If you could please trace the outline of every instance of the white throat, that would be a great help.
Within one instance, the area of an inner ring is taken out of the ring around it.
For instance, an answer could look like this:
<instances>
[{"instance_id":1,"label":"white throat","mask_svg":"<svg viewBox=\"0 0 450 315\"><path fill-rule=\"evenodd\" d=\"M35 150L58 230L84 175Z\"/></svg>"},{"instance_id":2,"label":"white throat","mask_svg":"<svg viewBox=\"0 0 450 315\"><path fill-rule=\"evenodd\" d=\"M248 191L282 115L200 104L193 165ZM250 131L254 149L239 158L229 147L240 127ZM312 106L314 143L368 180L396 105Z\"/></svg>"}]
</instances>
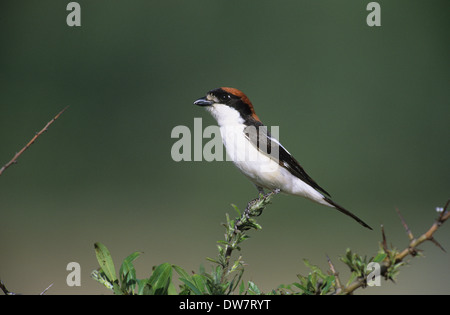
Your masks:
<instances>
[{"instance_id":1,"label":"white throat","mask_svg":"<svg viewBox=\"0 0 450 315\"><path fill-rule=\"evenodd\" d=\"M226 105L216 103L210 106L206 107L206 110L210 112L213 117L215 118L220 128L221 127L241 125L244 124L244 120L241 116L239 112L235 109Z\"/></svg>"}]
</instances>

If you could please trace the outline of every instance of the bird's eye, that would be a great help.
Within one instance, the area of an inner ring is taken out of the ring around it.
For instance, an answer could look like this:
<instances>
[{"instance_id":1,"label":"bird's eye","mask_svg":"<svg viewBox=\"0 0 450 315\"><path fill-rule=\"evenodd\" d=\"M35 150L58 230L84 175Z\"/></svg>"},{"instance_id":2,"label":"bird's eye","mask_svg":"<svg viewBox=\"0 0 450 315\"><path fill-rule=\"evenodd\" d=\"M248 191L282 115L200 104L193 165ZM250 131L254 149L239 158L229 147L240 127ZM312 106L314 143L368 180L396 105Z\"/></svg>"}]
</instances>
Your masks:
<instances>
[{"instance_id":1,"label":"bird's eye","mask_svg":"<svg viewBox=\"0 0 450 315\"><path fill-rule=\"evenodd\" d=\"M225 101L230 99L231 98L229 94L225 94L221 96L221 99Z\"/></svg>"}]
</instances>

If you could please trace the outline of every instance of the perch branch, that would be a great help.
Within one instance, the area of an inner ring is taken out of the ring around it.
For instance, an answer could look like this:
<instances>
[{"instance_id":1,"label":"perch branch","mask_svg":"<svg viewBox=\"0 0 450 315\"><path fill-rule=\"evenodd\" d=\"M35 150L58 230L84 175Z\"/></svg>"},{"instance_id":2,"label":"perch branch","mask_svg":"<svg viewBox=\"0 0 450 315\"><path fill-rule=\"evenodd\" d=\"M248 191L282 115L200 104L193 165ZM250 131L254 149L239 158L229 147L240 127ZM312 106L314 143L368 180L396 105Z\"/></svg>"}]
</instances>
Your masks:
<instances>
[{"instance_id":1,"label":"perch branch","mask_svg":"<svg viewBox=\"0 0 450 315\"><path fill-rule=\"evenodd\" d=\"M256 199L249 202L244 212L243 216L235 221L233 234L227 236L227 240L230 244L234 238L235 239L238 234L243 232L246 228L246 224L249 218L253 216L257 216L260 215L265 205L270 199L274 195L279 193L279 190L274 190ZM234 246L227 245L225 255L226 266L228 266L231 255L233 250L236 247Z\"/></svg>"},{"instance_id":2,"label":"perch branch","mask_svg":"<svg viewBox=\"0 0 450 315\"><path fill-rule=\"evenodd\" d=\"M224 282L226 278L232 271L236 269L236 266L241 266L242 262L240 257L234 264L230 270L230 260L233 250L238 249L239 251L239 244L247 238L245 231L252 229L257 230L261 228L252 218L260 215L267 204L269 203L272 196L279 193L279 188L264 195L260 194L259 198L257 198L249 202L245 210L240 217L234 220L230 220L227 214L227 224L223 224L226 227L225 240L220 247L219 254L219 260L209 259L211 261L218 263L222 268L223 272L221 278L221 282Z\"/></svg>"}]
</instances>

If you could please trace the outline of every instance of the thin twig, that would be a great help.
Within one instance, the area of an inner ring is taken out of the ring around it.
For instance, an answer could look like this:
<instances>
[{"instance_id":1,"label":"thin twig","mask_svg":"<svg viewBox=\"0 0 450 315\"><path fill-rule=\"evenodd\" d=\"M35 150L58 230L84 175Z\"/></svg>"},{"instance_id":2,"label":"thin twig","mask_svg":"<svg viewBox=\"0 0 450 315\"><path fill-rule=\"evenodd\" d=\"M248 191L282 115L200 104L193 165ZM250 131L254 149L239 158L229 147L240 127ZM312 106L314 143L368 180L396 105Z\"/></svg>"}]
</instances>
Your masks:
<instances>
[{"instance_id":1,"label":"thin twig","mask_svg":"<svg viewBox=\"0 0 450 315\"><path fill-rule=\"evenodd\" d=\"M37 139L40 136L44 133L55 120L59 118L59 116L70 106L66 106L63 110L58 113L52 120L48 122L42 130L35 134L35 135L20 151L15 154L13 158L0 169L0 175L9 167L12 165L17 163L17 160L25 150L27 150Z\"/></svg>"},{"instance_id":2,"label":"thin twig","mask_svg":"<svg viewBox=\"0 0 450 315\"><path fill-rule=\"evenodd\" d=\"M336 288L337 286L336 294L340 294L342 291L342 286L340 280L339 275L334 266L331 260L327 254L327 260L331 271L335 278Z\"/></svg>"},{"instance_id":3,"label":"thin twig","mask_svg":"<svg viewBox=\"0 0 450 315\"><path fill-rule=\"evenodd\" d=\"M0 288L6 296L7 295L15 295L15 293L9 291L6 287L3 281L1 279L0 281Z\"/></svg>"},{"instance_id":4,"label":"thin twig","mask_svg":"<svg viewBox=\"0 0 450 315\"><path fill-rule=\"evenodd\" d=\"M1 279L0 282L0 288L6 296L7 295L21 295L16 293L15 293L8 290L5 285L3 281ZM40 295L44 295L53 285L53 283L52 283L45 289L40 293Z\"/></svg>"},{"instance_id":5,"label":"thin twig","mask_svg":"<svg viewBox=\"0 0 450 315\"><path fill-rule=\"evenodd\" d=\"M45 289L39 294L41 295L45 295L45 294L53 285L53 283L51 284Z\"/></svg>"}]
</instances>

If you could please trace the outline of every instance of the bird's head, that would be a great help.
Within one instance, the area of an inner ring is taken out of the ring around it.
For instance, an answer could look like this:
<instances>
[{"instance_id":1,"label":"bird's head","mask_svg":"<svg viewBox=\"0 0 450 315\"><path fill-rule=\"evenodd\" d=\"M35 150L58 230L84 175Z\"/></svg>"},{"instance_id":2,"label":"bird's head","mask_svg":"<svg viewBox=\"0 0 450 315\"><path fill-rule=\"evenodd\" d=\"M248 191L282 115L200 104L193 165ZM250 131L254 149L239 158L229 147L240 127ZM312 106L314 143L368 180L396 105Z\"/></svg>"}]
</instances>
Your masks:
<instances>
[{"instance_id":1,"label":"bird's head","mask_svg":"<svg viewBox=\"0 0 450 315\"><path fill-rule=\"evenodd\" d=\"M221 87L209 91L204 97L197 99L194 103L194 105L203 106L208 110L217 121L220 126L249 122L247 121L252 120L260 121L254 110L253 105L245 94L238 89L226 87Z\"/></svg>"}]
</instances>

